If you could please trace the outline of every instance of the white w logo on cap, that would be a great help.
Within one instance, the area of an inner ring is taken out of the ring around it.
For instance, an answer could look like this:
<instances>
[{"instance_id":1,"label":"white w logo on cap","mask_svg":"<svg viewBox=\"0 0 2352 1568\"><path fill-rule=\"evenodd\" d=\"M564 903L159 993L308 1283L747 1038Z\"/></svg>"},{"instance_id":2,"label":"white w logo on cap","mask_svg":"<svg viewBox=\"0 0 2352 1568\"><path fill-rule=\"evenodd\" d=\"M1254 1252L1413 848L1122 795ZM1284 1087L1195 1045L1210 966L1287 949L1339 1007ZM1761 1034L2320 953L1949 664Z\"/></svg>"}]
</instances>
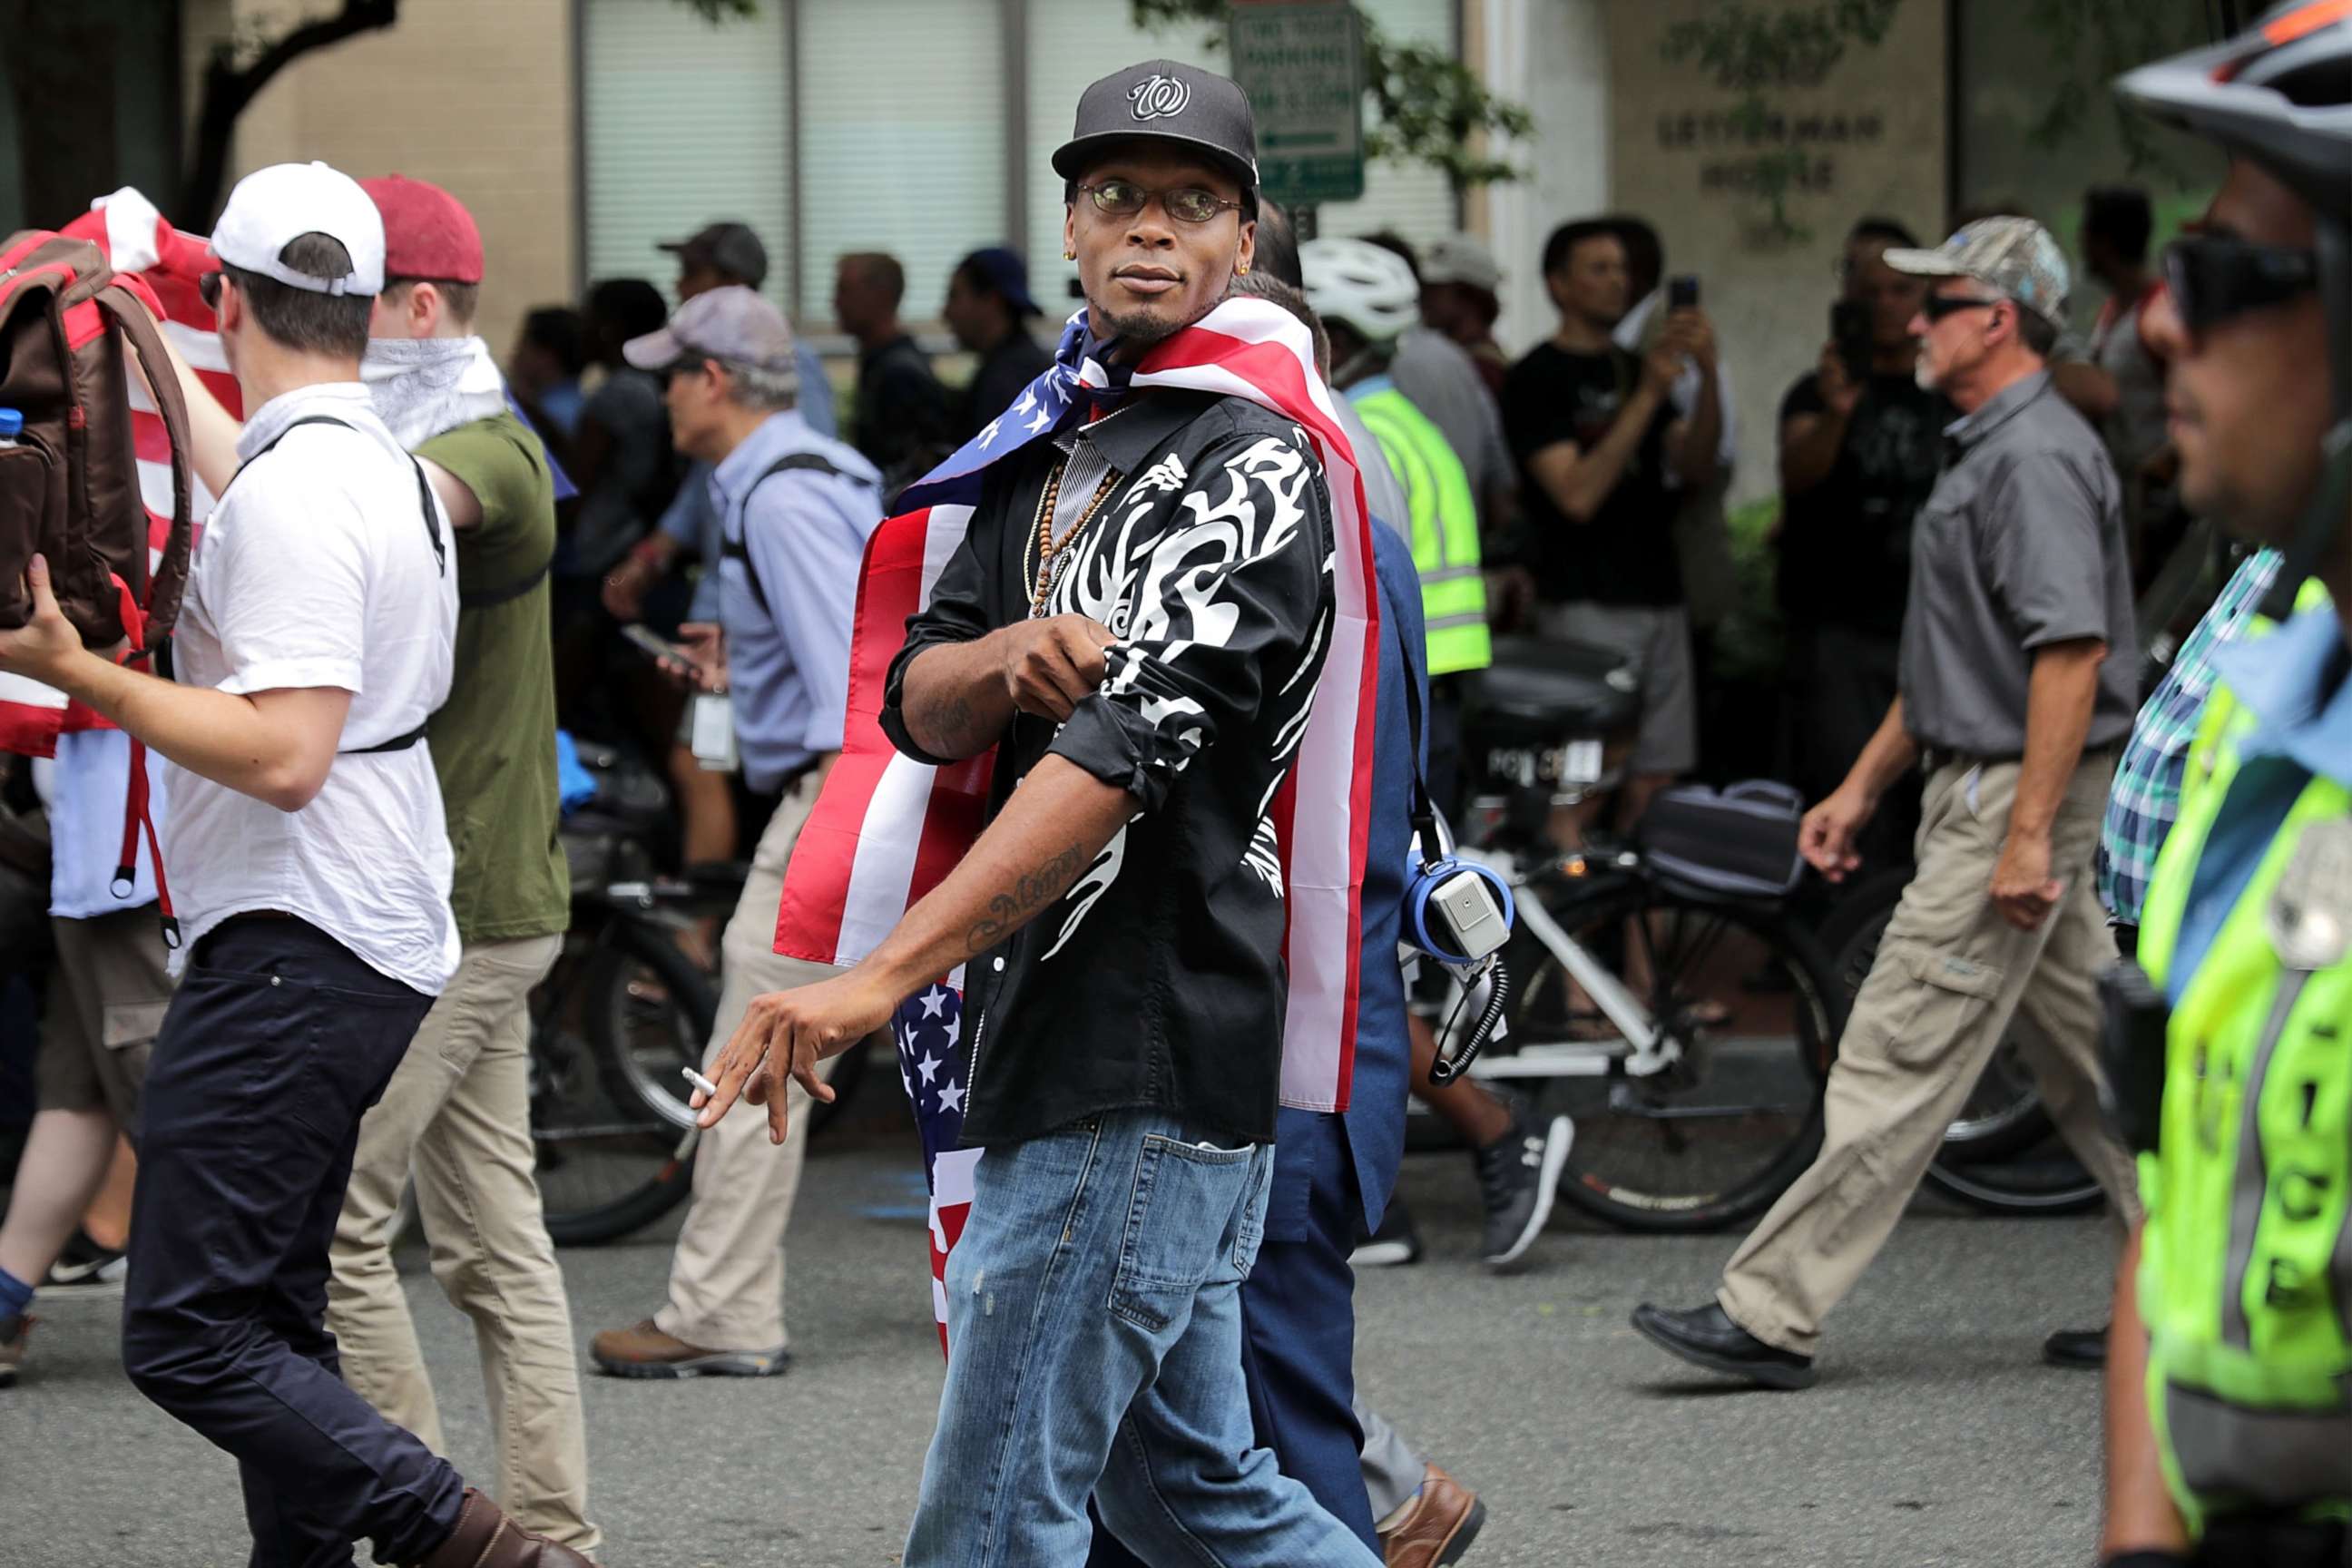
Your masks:
<instances>
[{"instance_id":1,"label":"white w logo on cap","mask_svg":"<svg viewBox=\"0 0 2352 1568\"><path fill-rule=\"evenodd\" d=\"M1139 121L1179 114L1188 106L1190 94L1188 85L1180 79L1156 74L1131 87L1129 95L1133 103L1132 115Z\"/></svg>"}]
</instances>

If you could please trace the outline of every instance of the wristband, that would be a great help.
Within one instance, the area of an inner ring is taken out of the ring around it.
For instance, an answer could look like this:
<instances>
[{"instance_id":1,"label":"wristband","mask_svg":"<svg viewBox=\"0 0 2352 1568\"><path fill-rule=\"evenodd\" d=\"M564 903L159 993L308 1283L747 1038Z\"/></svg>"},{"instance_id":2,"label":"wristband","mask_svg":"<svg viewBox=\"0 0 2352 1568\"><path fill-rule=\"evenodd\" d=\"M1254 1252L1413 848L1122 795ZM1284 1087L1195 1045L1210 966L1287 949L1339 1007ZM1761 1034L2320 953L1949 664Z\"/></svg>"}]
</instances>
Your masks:
<instances>
[{"instance_id":1,"label":"wristband","mask_svg":"<svg viewBox=\"0 0 2352 1568\"><path fill-rule=\"evenodd\" d=\"M665 536L656 534L631 547L630 553L631 558L657 571L666 569L669 553Z\"/></svg>"}]
</instances>

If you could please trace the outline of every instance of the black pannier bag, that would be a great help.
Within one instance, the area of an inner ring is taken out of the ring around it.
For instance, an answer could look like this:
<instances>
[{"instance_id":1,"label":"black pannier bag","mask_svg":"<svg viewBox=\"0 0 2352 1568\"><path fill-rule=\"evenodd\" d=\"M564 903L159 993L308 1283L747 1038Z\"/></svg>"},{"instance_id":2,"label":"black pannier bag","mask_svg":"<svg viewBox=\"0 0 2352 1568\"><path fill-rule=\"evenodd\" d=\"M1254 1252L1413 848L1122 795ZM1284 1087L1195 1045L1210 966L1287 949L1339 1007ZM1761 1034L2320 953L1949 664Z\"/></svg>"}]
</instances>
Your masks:
<instances>
[{"instance_id":1,"label":"black pannier bag","mask_svg":"<svg viewBox=\"0 0 2352 1568\"><path fill-rule=\"evenodd\" d=\"M1702 784L1667 788L1654 799L1635 828L1635 839L1653 867L1669 880L1706 895L1780 898L1795 889L1805 868L1799 847L1803 798L1790 787L1769 781L1748 781L1717 791Z\"/></svg>"},{"instance_id":2,"label":"black pannier bag","mask_svg":"<svg viewBox=\"0 0 2352 1568\"><path fill-rule=\"evenodd\" d=\"M1463 677L1462 765L1469 798L1498 804L1523 790L1571 798L1612 786L1617 782L1605 759L1610 742L1630 736L1639 721L1639 688L1623 656L1592 645L1527 637L1496 637L1492 667Z\"/></svg>"}]
</instances>

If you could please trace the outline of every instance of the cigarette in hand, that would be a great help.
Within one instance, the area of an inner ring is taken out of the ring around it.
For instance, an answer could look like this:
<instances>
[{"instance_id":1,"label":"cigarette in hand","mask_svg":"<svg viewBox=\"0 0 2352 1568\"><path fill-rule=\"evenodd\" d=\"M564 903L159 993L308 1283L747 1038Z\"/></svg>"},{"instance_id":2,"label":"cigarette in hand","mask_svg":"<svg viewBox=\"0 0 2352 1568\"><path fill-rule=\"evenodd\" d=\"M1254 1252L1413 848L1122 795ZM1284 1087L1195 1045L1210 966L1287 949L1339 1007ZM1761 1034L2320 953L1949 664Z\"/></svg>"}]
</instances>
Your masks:
<instances>
[{"instance_id":1,"label":"cigarette in hand","mask_svg":"<svg viewBox=\"0 0 2352 1568\"><path fill-rule=\"evenodd\" d=\"M682 1076L698 1091L705 1096L715 1099L718 1089L718 1085L690 1066L681 1068Z\"/></svg>"}]
</instances>

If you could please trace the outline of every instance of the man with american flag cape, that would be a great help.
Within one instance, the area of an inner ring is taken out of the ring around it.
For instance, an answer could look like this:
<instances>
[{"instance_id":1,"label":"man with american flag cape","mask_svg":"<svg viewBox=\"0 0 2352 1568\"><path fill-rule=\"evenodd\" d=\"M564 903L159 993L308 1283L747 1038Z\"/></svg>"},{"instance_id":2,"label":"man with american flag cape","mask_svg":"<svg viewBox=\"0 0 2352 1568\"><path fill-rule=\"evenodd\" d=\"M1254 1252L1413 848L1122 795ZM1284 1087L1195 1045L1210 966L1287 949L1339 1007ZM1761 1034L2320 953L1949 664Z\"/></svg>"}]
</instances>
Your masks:
<instances>
[{"instance_id":1,"label":"man with american flag cape","mask_svg":"<svg viewBox=\"0 0 2352 1568\"><path fill-rule=\"evenodd\" d=\"M1054 165L1067 182L1066 236L1087 296L1052 370L907 499L917 509L876 533L862 585L845 752L787 881L779 948L856 965L823 984L758 998L715 1068L708 1125L749 1090L780 1138L788 1079L827 1099L816 1064L888 1021L942 1040L950 986L963 991L956 1056L907 1059L923 1099L955 1101L971 1199L941 1281L950 1370L904 1562L919 1566L1082 1562L1092 1494L1108 1525L1149 1562L1366 1565L1378 1560L1252 1442L1237 1298L1262 1235L1277 1100L1346 1103L1378 612L1360 481L1302 327L1261 301L1221 300L1255 244L1255 144L1247 100L1229 79L1163 59L1095 82ZM871 631L891 607L917 612L878 669Z\"/></svg>"}]
</instances>

